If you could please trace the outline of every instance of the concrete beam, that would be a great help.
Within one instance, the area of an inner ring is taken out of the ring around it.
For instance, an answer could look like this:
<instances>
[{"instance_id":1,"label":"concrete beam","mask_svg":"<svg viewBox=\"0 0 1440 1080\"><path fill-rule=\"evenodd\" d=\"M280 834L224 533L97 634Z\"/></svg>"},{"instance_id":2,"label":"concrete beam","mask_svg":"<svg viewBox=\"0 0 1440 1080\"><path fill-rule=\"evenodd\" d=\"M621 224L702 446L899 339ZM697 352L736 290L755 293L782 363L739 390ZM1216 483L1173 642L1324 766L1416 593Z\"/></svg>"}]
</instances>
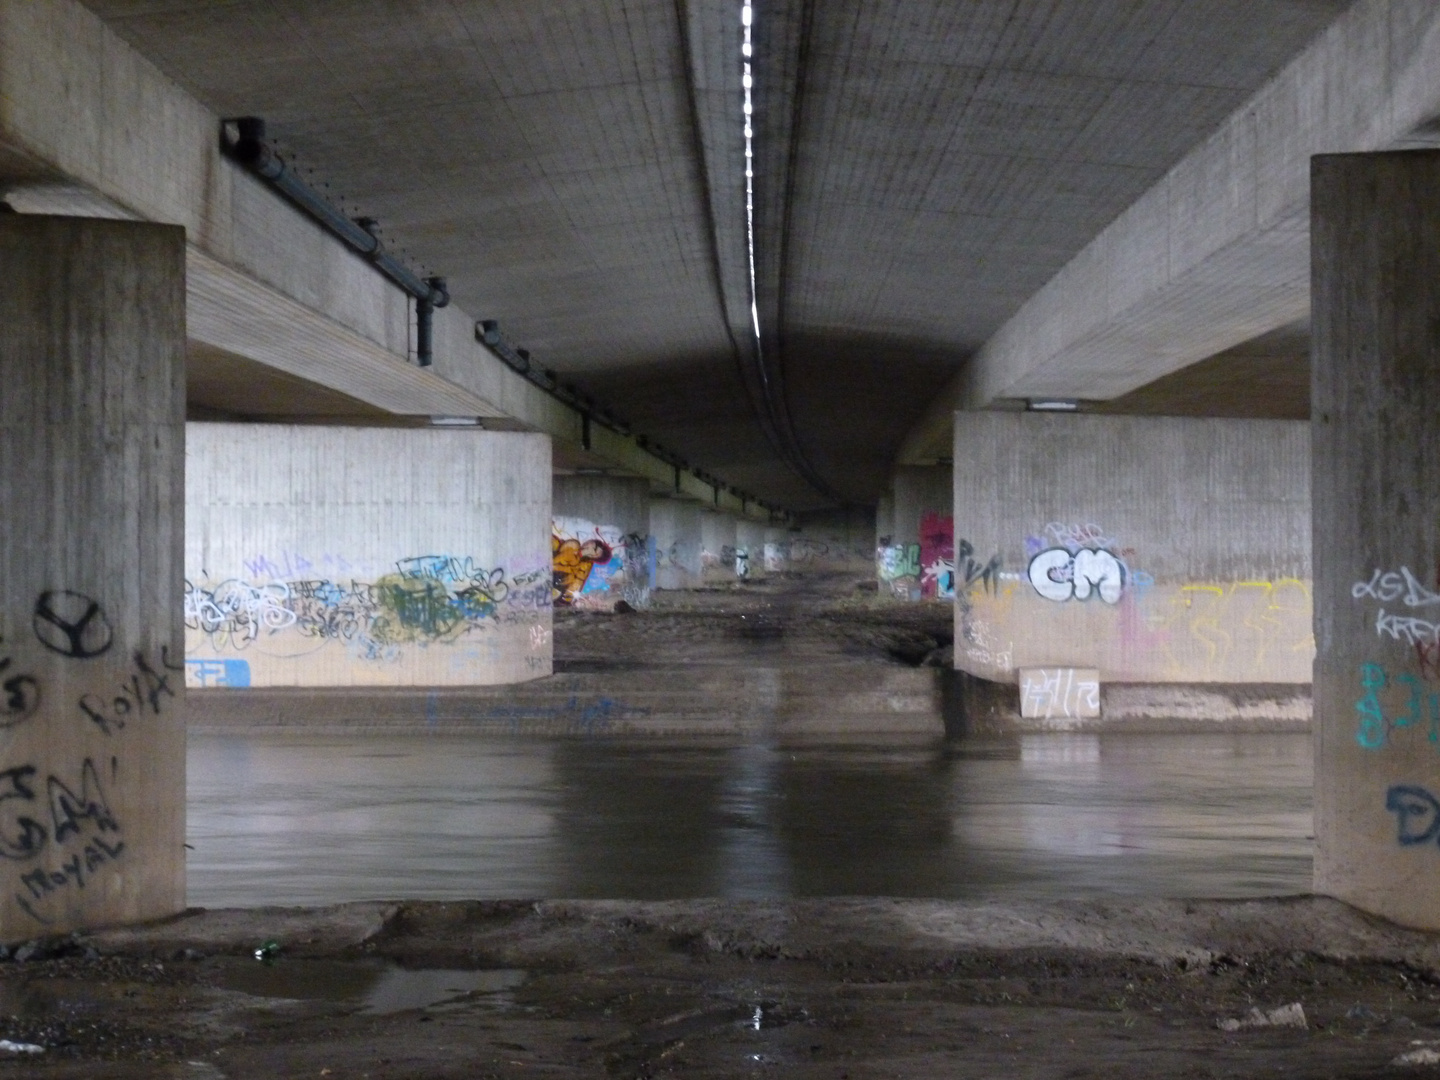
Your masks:
<instances>
[{"instance_id":1,"label":"concrete beam","mask_svg":"<svg viewBox=\"0 0 1440 1080\"><path fill-rule=\"evenodd\" d=\"M938 398L901 449L901 463L926 463L949 455L954 410L984 408L1006 398L1055 397L1108 400L1309 314L1309 158L1316 154L1435 144L1440 129L1440 7L1427 0L1361 0L1073 259L983 346Z\"/></svg>"},{"instance_id":2,"label":"concrete beam","mask_svg":"<svg viewBox=\"0 0 1440 1080\"><path fill-rule=\"evenodd\" d=\"M413 322L408 298L369 265L219 153L219 117L209 112L75 0L0 0L0 180L12 205L23 212L130 218L185 226L188 242L188 334L191 339L322 385L396 414L509 417L574 449L582 446L581 415L515 373L473 340L474 316L453 306L436 314L436 362L428 371L412 363ZM598 463L646 477L660 490L675 491L675 469L631 440L595 425L588 452ZM763 521L770 515L724 490L721 494L683 470L678 493Z\"/></svg>"}]
</instances>

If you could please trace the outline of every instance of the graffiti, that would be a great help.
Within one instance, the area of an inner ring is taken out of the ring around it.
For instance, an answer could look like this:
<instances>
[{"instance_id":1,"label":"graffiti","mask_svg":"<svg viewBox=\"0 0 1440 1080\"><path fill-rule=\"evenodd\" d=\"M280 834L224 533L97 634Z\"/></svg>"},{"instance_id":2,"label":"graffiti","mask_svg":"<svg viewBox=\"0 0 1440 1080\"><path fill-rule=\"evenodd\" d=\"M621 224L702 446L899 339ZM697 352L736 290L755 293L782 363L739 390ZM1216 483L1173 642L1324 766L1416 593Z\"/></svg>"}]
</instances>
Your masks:
<instances>
[{"instance_id":1,"label":"graffiti","mask_svg":"<svg viewBox=\"0 0 1440 1080\"><path fill-rule=\"evenodd\" d=\"M602 568L608 587L613 588L616 578L620 577L622 598L636 608L648 606L650 593L655 581L656 571L655 561L656 555L653 538L635 533L628 533L621 537L617 554L612 557L610 564ZM613 565L618 561L618 569Z\"/></svg>"},{"instance_id":2,"label":"graffiti","mask_svg":"<svg viewBox=\"0 0 1440 1080\"><path fill-rule=\"evenodd\" d=\"M953 517L933 511L926 511L921 515L919 564L920 568L920 591L923 598L953 598L955 594L955 550Z\"/></svg>"},{"instance_id":3,"label":"graffiti","mask_svg":"<svg viewBox=\"0 0 1440 1080\"><path fill-rule=\"evenodd\" d=\"M1207 673L1228 670L1252 676L1265 672L1278 654L1309 655L1314 651L1310 623L1311 606L1308 586L1297 578L1274 581L1244 581L1225 584L1189 584L1180 586L1165 609L1152 611L1145 627L1131 604L1122 609L1122 638L1128 647L1145 648L1150 642L1162 649L1177 667L1199 660Z\"/></svg>"},{"instance_id":4,"label":"graffiti","mask_svg":"<svg viewBox=\"0 0 1440 1080\"><path fill-rule=\"evenodd\" d=\"M1385 810L1396 815L1397 841L1401 846L1414 846L1434 841L1440 842L1440 802L1425 788L1415 785L1393 785L1386 791Z\"/></svg>"},{"instance_id":5,"label":"graffiti","mask_svg":"<svg viewBox=\"0 0 1440 1080\"><path fill-rule=\"evenodd\" d=\"M1408 567L1402 566L1398 572L1386 572L1376 569L1369 580L1357 582L1352 586L1352 597L1356 599L1369 598L1390 604L1401 599L1405 606L1412 608L1440 605L1440 594L1427 588L1418 581Z\"/></svg>"},{"instance_id":6,"label":"graffiti","mask_svg":"<svg viewBox=\"0 0 1440 1080\"><path fill-rule=\"evenodd\" d=\"M1092 523L1081 524L1058 522L1050 522L1044 527L1044 538L1027 537L1027 554L1032 556L1047 547L1062 547L1074 553L1085 548L1094 549L1114 549L1117 545L1101 527Z\"/></svg>"},{"instance_id":7,"label":"graffiti","mask_svg":"<svg viewBox=\"0 0 1440 1080\"><path fill-rule=\"evenodd\" d=\"M954 589L955 594L964 596L977 582L981 583L986 592L992 592L997 588L1001 575L1002 560L999 554L992 556L987 562L982 564L974 558L975 551L970 541L961 539L956 551L953 571L957 576Z\"/></svg>"},{"instance_id":8,"label":"graffiti","mask_svg":"<svg viewBox=\"0 0 1440 1080\"><path fill-rule=\"evenodd\" d=\"M573 537L563 538L557 533L552 535L553 585L553 603L562 606L573 606L582 593L596 564L609 562L613 556L613 549L598 537L582 541Z\"/></svg>"},{"instance_id":9,"label":"graffiti","mask_svg":"<svg viewBox=\"0 0 1440 1080\"><path fill-rule=\"evenodd\" d=\"M512 732L520 733L527 722L542 722L559 723L567 730L590 736L606 734L617 721L629 717L643 717L652 714L648 707L632 706L604 696L583 704L577 696L571 696L565 704L560 706L518 705L501 705L466 713L466 719L472 721L502 721L508 723Z\"/></svg>"},{"instance_id":10,"label":"graffiti","mask_svg":"<svg viewBox=\"0 0 1440 1080\"><path fill-rule=\"evenodd\" d=\"M1375 629L1377 637L1403 641L1414 649L1417 664L1423 677L1430 679L1440 678L1440 615L1433 619L1388 611L1382 606L1376 614ZM1401 566L1398 571L1373 570L1369 579L1355 582L1350 590L1355 600L1371 599L1386 604L1399 603L1410 609L1440 606L1440 593L1422 584L1407 566ZM1437 570L1437 583L1440 583L1440 570Z\"/></svg>"},{"instance_id":11,"label":"graffiti","mask_svg":"<svg viewBox=\"0 0 1440 1080\"><path fill-rule=\"evenodd\" d=\"M187 684L200 688L216 688L221 687L242 688L251 686L251 673L248 661L241 659L187 659L185 663Z\"/></svg>"},{"instance_id":12,"label":"graffiti","mask_svg":"<svg viewBox=\"0 0 1440 1080\"><path fill-rule=\"evenodd\" d=\"M257 640L263 631L281 630L296 623L296 613L289 607L290 589L285 583L273 583L255 586L233 579L221 583L212 589L204 589L186 580L183 606L184 622L187 628L197 629L210 638L217 648L227 646L242 649Z\"/></svg>"},{"instance_id":13,"label":"graffiti","mask_svg":"<svg viewBox=\"0 0 1440 1080\"><path fill-rule=\"evenodd\" d=\"M701 554L702 569L715 570L728 570L733 569L737 548L733 545L722 545L718 551L713 551L709 549L702 549Z\"/></svg>"},{"instance_id":14,"label":"graffiti","mask_svg":"<svg viewBox=\"0 0 1440 1080\"><path fill-rule=\"evenodd\" d=\"M133 670L130 677L107 702L94 693L83 693L77 704L79 710L107 736L125 728L127 717L148 713L161 715L164 699L177 696L169 684L170 673L183 670L183 665L171 665L167 647L162 647L160 671L148 661L138 649L133 656Z\"/></svg>"},{"instance_id":15,"label":"graffiti","mask_svg":"<svg viewBox=\"0 0 1440 1080\"><path fill-rule=\"evenodd\" d=\"M187 581L184 606L185 626L202 634L214 649L241 651L278 632L291 631L303 638L343 642L363 659L392 661L399 658L401 645L448 643L501 618L502 609L533 610L549 605L551 584L545 571L537 570L511 583L502 568L485 568L469 557L426 555L397 560L393 571L372 582L311 579L254 584L231 579L210 589ZM223 671L191 669L201 685L239 685L240 668Z\"/></svg>"},{"instance_id":16,"label":"graffiti","mask_svg":"<svg viewBox=\"0 0 1440 1080\"><path fill-rule=\"evenodd\" d=\"M1425 739L1433 745L1440 744L1440 693L1423 691L1420 677L1409 673L1401 673L1392 677L1381 664L1365 663L1360 665L1359 673L1362 695L1354 704L1358 719L1355 739L1363 749L1374 750L1394 744L1406 733L1411 740L1422 727L1426 728ZM1404 703L1387 714L1380 696L1388 689L1399 689L1403 692L1397 697Z\"/></svg>"},{"instance_id":17,"label":"graffiti","mask_svg":"<svg viewBox=\"0 0 1440 1080\"><path fill-rule=\"evenodd\" d=\"M1034 589L1047 600L1064 603L1073 597L1084 602L1093 594L1110 606L1118 603L1125 584L1125 570L1120 560L1109 550L1083 548L1073 553L1062 546L1041 551L1031 559L1027 575Z\"/></svg>"},{"instance_id":18,"label":"graffiti","mask_svg":"<svg viewBox=\"0 0 1440 1080\"><path fill-rule=\"evenodd\" d=\"M25 889L14 894L18 905L40 923L48 922L32 905L66 888L84 889L89 878L106 863L115 861L124 849L120 826L109 806L94 761L87 757L80 768L79 792L52 773L46 778L43 798L38 793L38 771L32 764L0 770L0 857L26 862L38 859L48 851L58 849L56 864L35 866L20 875L19 882ZM118 766L115 758L111 759L112 776Z\"/></svg>"},{"instance_id":19,"label":"graffiti","mask_svg":"<svg viewBox=\"0 0 1440 1080\"><path fill-rule=\"evenodd\" d=\"M1100 704L1098 671L1067 668L1038 668L1021 670L1021 716L1027 718L1055 719L1060 718L1091 718L1099 716Z\"/></svg>"},{"instance_id":20,"label":"graffiti","mask_svg":"<svg viewBox=\"0 0 1440 1080\"><path fill-rule=\"evenodd\" d=\"M763 546L763 557L765 569L769 572L782 572L786 567L786 544L774 542L766 542Z\"/></svg>"},{"instance_id":21,"label":"graffiti","mask_svg":"<svg viewBox=\"0 0 1440 1080\"><path fill-rule=\"evenodd\" d=\"M1383 607L1378 610L1375 629L1377 636L1387 636L1394 640L1404 639L1407 643L1418 648L1433 649L1440 646L1440 622L1432 622L1415 617L1390 614Z\"/></svg>"},{"instance_id":22,"label":"graffiti","mask_svg":"<svg viewBox=\"0 0 1440 1080\"><path fill-rule=\"evenodd\" d=\"M616 526L596 524L584 518L557 517L552 520L552 601L559 606L609 608L616 598L615 594L636 608L647 606L661 556L652 538L638 533L624 533Z\"/></svg>"},{"instance_id":23,"label":"graffiti","mask_svg":"<svg viewBox=\"0 0 1440 1080\"><path fill-rule=\"evenodd\" d=\"M551 643L552 636L552 632L549 628L538 625L534 625L530 627L530 644L532 649L537 650L544 648Z\"/></svg>"},{"instance_id":24,"label":"graffiti","mask_svg":"<svg viewBox=\"0 0 1440 1080\"><path fill-rule=\"evenodd\" d=\"M34 606L33 627L37 638L44 647L63 656L78 659L88 659L100 656L109 650L113 641L113 630L98 602L86 595L68 590L55 590L42 593Z\"/></svg>"},{"instance_id":25,"label":"graffiti","mask_svg":"<svg viewBox=\"0 0 1440 1080\"><path fill-rule=\"evenodd\" d=\"M330 577L365 576L373 572L374 567L357 565L343 556L327 553L315 558L308 557L299 553L281 550L276 559L262 553L242 561L250 580L269 578L277 580L290 580L315 575L317 571Z\"/></svg>"},{"instance_id":26,"label":"graffiti","mask_svg":"<svg viewBox=\"0 0 1440 1080\"><path fill-rule=\"evenodd\" d=\"M804 537L792 539L789 544L788 558L792 563L803 564L809 564L817 562L830 556L831 552L830 546L824 542Z\"/></svg>"},{"instance_id":27,"label":"graffiti","mask_svg":"<svg viewBox=\"0 0 1440 1080\"><path fill-rule=\"evenodd\" d=\"M747 548L741 547L736 549L735 556L735 573L737 578L741 580L747 580L750 575L750 570L749 553Z\"/></svg>"},{"instance_id":28,"label":"graffiti","mask_svg":"<svg viewBox=\"0 0 1440 1080\"><path fill-rule=\"evenodd\" d=\"M922 594L921 587L921 548L919 544L897 545L892 544L879 547L876 553L877 575L882 585L887 586L893 596L902 599L920 599Z\"/></svg>"},{"instance_id":29,"label":"graffiti","mask_svg":"<svg viewBox=\"0 0 1440 1080\"><path fill-rule=\"evenodd\" d=\"M34 715L40 704L40 690L38 681L31 675L24 674L6 675L13 663L12 657L0 655L0 730L16 726ZM1 646L4 638L0 638Z\"/></svg>"}]
</instances>

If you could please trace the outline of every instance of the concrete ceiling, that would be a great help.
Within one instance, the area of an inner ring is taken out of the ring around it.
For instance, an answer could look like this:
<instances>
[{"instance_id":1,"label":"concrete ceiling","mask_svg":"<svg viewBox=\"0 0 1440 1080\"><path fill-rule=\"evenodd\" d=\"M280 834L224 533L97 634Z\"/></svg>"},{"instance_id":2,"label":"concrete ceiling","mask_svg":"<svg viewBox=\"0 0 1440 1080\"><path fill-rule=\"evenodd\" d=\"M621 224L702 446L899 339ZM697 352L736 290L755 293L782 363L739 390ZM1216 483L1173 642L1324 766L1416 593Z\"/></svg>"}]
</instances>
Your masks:
<instances>
[{"instance_id":1,"label":"concrete ceiling","mask_svg":"<svg viewBox=\"0 0 1440 1080\"><path fill-rule=\"evenodd\" d=\"M756 255L760 348L750 332L739 77L739 1L672 0L89 0L115 30L219 115L264 115L277 142L349 211L379 219L389 246L429 272L444 274L465 309L499 319L509 338L684 456L778 504L800 509L840 500L871 501L881 488L900 440L950 374L1073 255L1345 8L1350 0L916 0L898 4L777 0L756 7ZM1245 396L1235 363L1200 384Z\"/></svg>"}]
</instances>

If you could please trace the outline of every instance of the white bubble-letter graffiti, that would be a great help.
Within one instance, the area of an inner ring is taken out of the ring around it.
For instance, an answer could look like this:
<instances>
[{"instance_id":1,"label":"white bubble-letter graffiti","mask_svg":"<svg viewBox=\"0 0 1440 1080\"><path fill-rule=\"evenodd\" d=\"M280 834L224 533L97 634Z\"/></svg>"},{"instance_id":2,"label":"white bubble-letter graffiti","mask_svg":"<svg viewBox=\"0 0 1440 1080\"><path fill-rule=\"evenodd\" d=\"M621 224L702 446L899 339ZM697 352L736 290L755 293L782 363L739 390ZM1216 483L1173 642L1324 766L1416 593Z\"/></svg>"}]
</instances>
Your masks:
<instances>
[{"instance_id":1,"label":"white bubble-letter graffiti","mask_svg":"<svg viewBox=\"0 0 1440 1080\"><path fill-rule=\"evenodd\" d=\"M1040 553L1033 558L1029 567L1029 578L1033 586L1043 598L1061 603L1071 598L1074 588L1069 571L1072 560L1070 553L1065 548L1054 548ZM1056 575L1063 572L1063 578Z\"/></svg>"},{"instance_id":2,"label":"white bubble-letter graffiti","mask_svg":"<svg viewBox=\"0 0 1440 1080\"><path fill-rule=\"evenodd\" d=\"M1031 584L1043 598L1056 602L1065 602L1073 597L1084 602L1094 593L1105 603L1112 605L1118 603L1124 587L1124 566L1114 554L1102 549L1082 549L1072 554L1067 548L1052 548L1039 553L1031 560L1028 573Z\"/></svg>"}]
</instances>

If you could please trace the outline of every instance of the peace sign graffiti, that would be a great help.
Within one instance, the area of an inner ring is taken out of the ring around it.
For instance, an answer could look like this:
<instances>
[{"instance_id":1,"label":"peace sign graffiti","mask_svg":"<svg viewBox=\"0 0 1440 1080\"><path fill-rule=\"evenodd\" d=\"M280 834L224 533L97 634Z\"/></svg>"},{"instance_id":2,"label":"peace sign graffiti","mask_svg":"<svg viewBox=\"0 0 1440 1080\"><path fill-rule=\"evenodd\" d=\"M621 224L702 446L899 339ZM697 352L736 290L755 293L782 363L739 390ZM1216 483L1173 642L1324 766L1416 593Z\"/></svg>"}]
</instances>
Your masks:
<instances>
[{"instance_id":1,"label":"peace sign graffiti","mask_svg":"<svg viewBox=\"0 0 1440 1080\"><path fill-rule=\"evenodd\" d=\"M109 650L113 642L113 630L98 602L84 594L67 590L55 590L42 593L36 601L33 620L34 633L41 644L52 651L69 658L84 659L98 657Z\"/></svg>"}]
</instances>

